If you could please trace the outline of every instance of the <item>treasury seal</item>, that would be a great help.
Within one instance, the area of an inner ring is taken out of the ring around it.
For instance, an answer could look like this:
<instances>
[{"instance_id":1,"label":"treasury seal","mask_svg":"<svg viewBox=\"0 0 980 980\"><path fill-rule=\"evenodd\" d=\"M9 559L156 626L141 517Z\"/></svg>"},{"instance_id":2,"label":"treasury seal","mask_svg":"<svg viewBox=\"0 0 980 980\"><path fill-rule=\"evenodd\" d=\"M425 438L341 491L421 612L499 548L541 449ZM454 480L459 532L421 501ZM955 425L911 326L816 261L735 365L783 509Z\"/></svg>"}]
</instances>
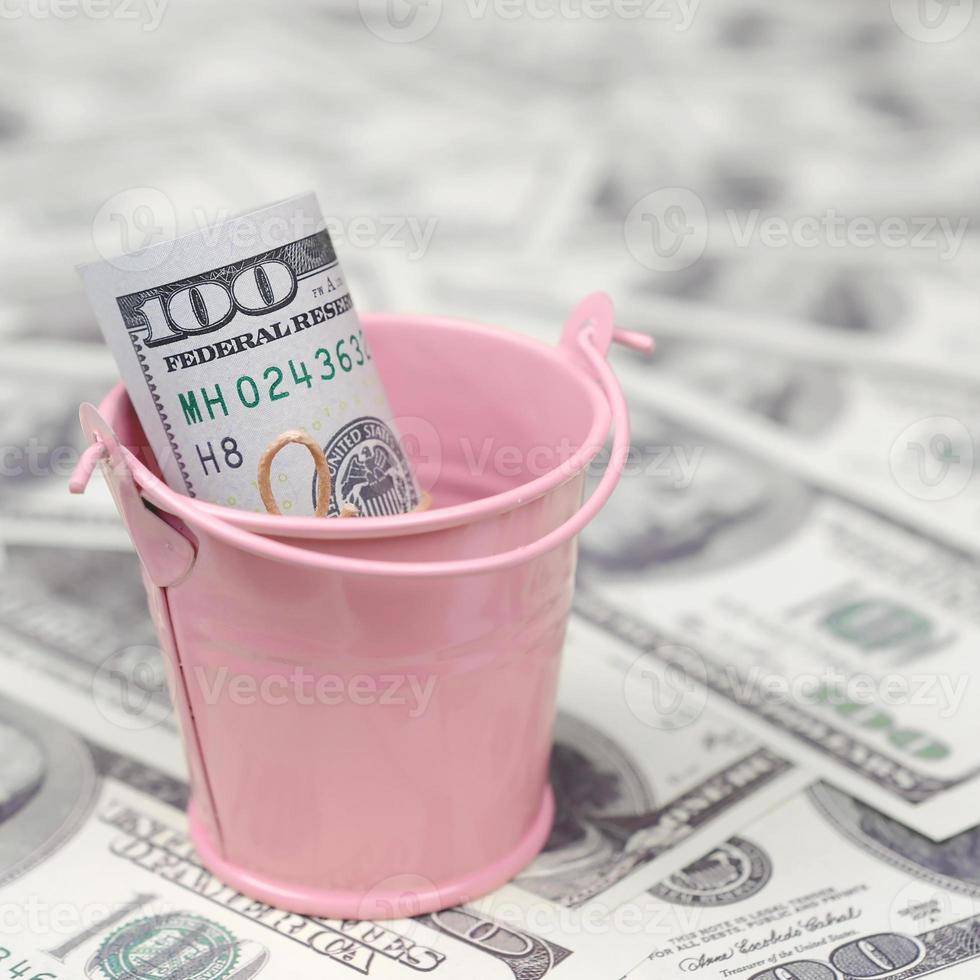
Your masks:
<instances>
[{"instance_id":1,"label":"treasury seal","mask_svg":"<svg viewBox=\"0 0 980 980\"><path fill-rule=\"evenodd\" d=\"M772 868L771 860L761 848L746 839L734 837L721 845L651 889L651 894L670 903L691 906L716 906L738 902L759 892L770 879Z\"/></svg>"},{"instance_id":2,"label":"treasury seal","mask_svg":"<svg viewBox=\"0 0 980 980\"><path fill-rule=\"evenodd\" d=\"M88 976L92 978L101 976L110 980L210 980L220 980L231 975L238 959L238 942L231 932L219 925L194 914L177 912L143 918L129 923L109 935L89 965ZM100 972L95 974L93 967L97 967Z\"/></svg>"},{"instance_id":3,"label":"treasury seal","mask_svg":"<svg viewBox=\"0 0 980 980\"><path fill-rule=\"evenodd\" d=\"M419 496L405 456L391 429L380 418L365 416L351 421L336 433L324 450L333 481L327 514L336 517L344 506L352 506L360 516L384 516L409 512L419 505ZM315 504L317 491L317 479L314 475L313 498Z\"/></svg>"}]
</instances>

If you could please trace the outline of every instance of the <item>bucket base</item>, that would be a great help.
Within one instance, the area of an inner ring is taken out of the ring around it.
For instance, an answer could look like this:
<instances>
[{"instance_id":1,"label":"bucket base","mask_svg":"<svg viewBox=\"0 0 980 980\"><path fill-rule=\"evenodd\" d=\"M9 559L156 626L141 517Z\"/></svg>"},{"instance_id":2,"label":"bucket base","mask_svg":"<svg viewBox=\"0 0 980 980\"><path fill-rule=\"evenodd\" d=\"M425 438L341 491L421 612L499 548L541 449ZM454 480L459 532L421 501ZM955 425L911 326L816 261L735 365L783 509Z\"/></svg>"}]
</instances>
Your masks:
<instances>
[{"instance_id":1,"label":"bucket base","mask_svg":"<svg viewBox=\"0 0 980 980\"><path fill-rule=\"evenodd\" d=\"M476 899L504 884L526 867L540 852L551 830L556 806L550 784L546 789L539 809L530 827L514 849L490 865L459 878L439 883L425 882L423 886L415 884L421 877L409 874L392 874L390 891L375 887L365 893L295 886L256 874L224 859L212 844L192 802L188 810L190 836L205 867L223 882L237 888L241 893L271 905L299 914L329 918L378 920L403 918L433 912Z\"/></svg>"}]
</instances>

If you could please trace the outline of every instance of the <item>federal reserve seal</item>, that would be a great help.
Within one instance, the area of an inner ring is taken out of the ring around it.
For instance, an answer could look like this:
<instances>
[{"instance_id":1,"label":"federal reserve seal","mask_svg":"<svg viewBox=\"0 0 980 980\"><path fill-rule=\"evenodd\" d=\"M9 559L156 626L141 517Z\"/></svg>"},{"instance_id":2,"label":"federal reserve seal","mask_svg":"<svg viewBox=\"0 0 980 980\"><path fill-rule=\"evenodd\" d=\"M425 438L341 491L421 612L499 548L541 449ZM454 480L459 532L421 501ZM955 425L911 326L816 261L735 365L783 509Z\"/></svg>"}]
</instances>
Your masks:
<instances>
[{"instance_id":1,"label":"federal reserve seal","mask_svg":"<svg viewBox=\"0 0 980 980\"><path fill-rule=\"evenodd\" d=\"M390 427L376 417L364 416L350 422L338 431L325 448L325 455L334 480L327 515L337 516L345 504L354 507L360 516L384 516L409 512L419 505L419 495L403 451ZM317 479L314 475L312 492L315 505L317 490Z\"/></svg>"},{"instance_id":2,"label":"federal reserve seal","mask_svg":"<svg viewBox=\"0 0 980 980\"><path fill-rule=\"evenodd\" d=\"M89 965L88 976L94 978L101 976L110 980L219 980L229 976L235 967L239 956L238 942L231 932L219 925L194 914L177 912L143 918L132 921L109 935Z\"/></svg>"},{"instance_id":3,"label":"federal reserve seal","mask_svg":"<svg viewBox=\"0 0 980 980\"><path fill-rule=\"evenodd\" d=\"M746 839L734 837L651 889L651 894L670 903L691 906L717 906L738 902L759 892L770 879L772 869L771 860L761 848Z\"/></svg>"}]
</instances>

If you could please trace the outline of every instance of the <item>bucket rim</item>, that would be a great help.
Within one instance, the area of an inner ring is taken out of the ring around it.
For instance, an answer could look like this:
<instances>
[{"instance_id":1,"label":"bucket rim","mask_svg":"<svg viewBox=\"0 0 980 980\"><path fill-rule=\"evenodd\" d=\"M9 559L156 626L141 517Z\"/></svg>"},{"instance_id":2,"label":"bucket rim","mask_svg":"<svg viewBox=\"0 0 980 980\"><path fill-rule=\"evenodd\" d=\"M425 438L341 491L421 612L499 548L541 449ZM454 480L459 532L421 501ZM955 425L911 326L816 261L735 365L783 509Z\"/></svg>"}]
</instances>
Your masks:
<instances>
[{"instance_id":1,"label":"bucket rim","mask_svg":"<svg viewBox=\"0 0 980 980\"><path fill-rule=\"evenodd\" d=\"M581 445L567 460L540 476L504 491L462 503L405 514L360 517L355 520L327 520L313 516L275 515L237 509L193 498L171 488L134 455L130 460L134 476L148 502L170 513L169 501L175 497L236 528L275 538L302 538L320 540L349 540L410 535L450 528L479 521L508 512L542 497L578 476L600 452L605 443L612 421L611 409L598 382L564 347L556 347L510 329L461 318L415 314L376 313L360 315L365 328L415 325L450 330L463 330L506 342L544 356L556 367L578 383L589 398L592 416L590 429ZM100 409L110 419L121 402L130 402L125 387L120 381L103 398Z\"/></svg>"}]
</instances>

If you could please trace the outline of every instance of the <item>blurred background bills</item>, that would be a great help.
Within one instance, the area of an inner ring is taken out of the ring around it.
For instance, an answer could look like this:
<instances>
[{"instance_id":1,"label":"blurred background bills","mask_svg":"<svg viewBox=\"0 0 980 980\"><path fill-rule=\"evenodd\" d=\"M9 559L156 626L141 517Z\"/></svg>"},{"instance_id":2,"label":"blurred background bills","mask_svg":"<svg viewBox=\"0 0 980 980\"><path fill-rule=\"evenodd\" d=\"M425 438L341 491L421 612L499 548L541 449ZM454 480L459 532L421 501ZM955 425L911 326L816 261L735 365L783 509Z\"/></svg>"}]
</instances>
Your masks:
<instances>
[{"instance_id":1,"label":"blurred background bills","mask_svg":"<svg viewBox=\"0 0 980 980\"><path fill-rule=\"evenodd\" d=\"M0 568L0 976L118 978L439 977L448 980L700 977L793 980L936 976L974 980L980 970L980 484L980 240L977 203L980 20L971 0L452 0L296 0L287 8L254 0L8 0L0 5ZM100 399L118 377L74 267L153 245L311 188L358 308L468 316L555 343L569 305L594 288L614 297L619 325L657 336L654 358L615 355L631 403L634 437L628 477L581 544L577 609L569 630L552 768L559 815L545 853L505 889L442 913L380 924L302 918L248 900L206 874L185 837L186 773L135 560L106 492L68 497L65 484L81 449L77 404Z\"/></svg>"}]
</instances>

